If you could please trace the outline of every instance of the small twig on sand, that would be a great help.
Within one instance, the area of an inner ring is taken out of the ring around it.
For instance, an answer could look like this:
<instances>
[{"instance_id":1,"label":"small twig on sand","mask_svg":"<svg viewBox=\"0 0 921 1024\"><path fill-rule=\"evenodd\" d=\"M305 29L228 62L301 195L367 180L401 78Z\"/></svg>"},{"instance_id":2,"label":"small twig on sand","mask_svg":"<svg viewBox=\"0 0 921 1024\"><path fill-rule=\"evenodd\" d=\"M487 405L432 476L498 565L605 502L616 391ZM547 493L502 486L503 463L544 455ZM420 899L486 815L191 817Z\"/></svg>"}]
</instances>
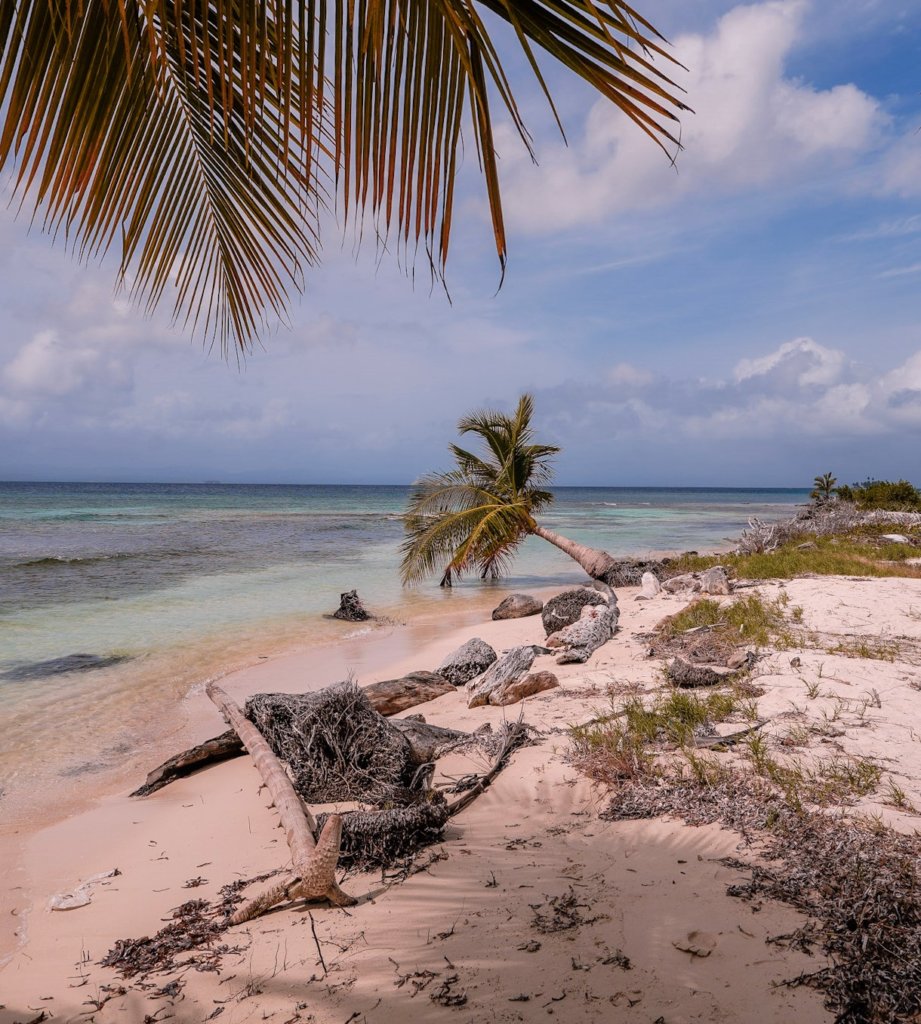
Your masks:
<instances>
[{"instance_id":1,"label":"small twig on sand","mask_svg":"<svg viewBox=\"0 0 921 1024\"><path fill-rule=\"evenodd\" d=\"M310 921L312 934L314 939L319 959L319 962L323 969L324 975L328 974L328 969L324 959L320 943L317 935L314 918L309 910L308 914Z\"/></svg>"}]
</instances>

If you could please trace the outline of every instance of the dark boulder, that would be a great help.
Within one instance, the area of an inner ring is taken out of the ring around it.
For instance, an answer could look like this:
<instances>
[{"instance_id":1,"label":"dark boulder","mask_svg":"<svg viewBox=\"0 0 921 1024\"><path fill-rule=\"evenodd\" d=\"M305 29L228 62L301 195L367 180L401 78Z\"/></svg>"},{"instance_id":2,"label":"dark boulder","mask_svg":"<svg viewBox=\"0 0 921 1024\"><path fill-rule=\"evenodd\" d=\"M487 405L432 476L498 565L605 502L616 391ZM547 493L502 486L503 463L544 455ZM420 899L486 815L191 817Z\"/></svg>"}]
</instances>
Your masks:
<instances>
[{"instance_id":1,"label":"dark boulder","mask_svg":"<svg viewBox=\"0 0 921 1024\"><path fill-rule=\"evenodd\" d=\"M460 686L486 671L497 659L496 651L486 642L478 638L473 638L447 656L436 671L438 675L443 677L455 686Z\"/></svg>"},{"instance_id":2,"label":"dark boulder","mask_svg":"<svg viewBox=\"0 0 921 1024\"><path fill-rule=\"evenodd\" d=\"M500 620L524 617L538 614L542 611L543 603L529 594L516 593L508 596L492 611L492 620Z\"/></svg>"},{"instance_id":3,"label":"dark boulder","mask_svg":"<svg viewBox=\"0 0 921 1024\"><path fill-rule=\"evenodd\" d=\"M555 595L545 603L542 612L542 620L546 635L550 635L579 620L583 608L589 605L607 605L608 603L604 595L596 590L585 587L580 587Z\"/></svg>"},{"instance_id":4,"label":"dark boulder","mask_svg":"<svg viewBox=\"0 0 921 1024\"><path fill-rule=\"evenodd\" d=\"M340 594L340 607L332 614L332 618L353 622L367 621L374 618L364 607L355 589L354 590Z\"/></svg>"}]
</instances>

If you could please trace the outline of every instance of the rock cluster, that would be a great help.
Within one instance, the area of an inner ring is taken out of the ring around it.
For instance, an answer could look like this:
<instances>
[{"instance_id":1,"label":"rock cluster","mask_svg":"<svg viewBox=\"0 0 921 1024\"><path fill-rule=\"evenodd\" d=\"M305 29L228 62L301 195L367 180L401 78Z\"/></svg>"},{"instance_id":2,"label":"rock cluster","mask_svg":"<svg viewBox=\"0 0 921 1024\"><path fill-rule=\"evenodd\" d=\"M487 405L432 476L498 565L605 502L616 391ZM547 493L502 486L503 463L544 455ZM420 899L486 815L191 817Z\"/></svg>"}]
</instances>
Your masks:
<instances>
[{"instance_id":1,"label":"rock cluster","mask_svg":"<svg viewBox=\"0 0 921 1024\"><path fill-rule=\"evenodd\" d=\"M672 594L681 594L702 593L710 595L729 595L732 589L730 581L724 568L720 566L715 566L700 573L688 573L673 577L665 581L662 585L663 589Z\"/></svg>"},{"instance_id":2,"label":"rock cluster","mask_svg":"<svg viewBox=\"0 0 921 1024\"><path fill-rule=\"evenodd\" d=\"M545 632L549 636L579 620L583 609L587 606L607 606L610 598L594 589L579 587L558 594L551 598L543 605L542 620Z\"/></svg>"}]
</instances>

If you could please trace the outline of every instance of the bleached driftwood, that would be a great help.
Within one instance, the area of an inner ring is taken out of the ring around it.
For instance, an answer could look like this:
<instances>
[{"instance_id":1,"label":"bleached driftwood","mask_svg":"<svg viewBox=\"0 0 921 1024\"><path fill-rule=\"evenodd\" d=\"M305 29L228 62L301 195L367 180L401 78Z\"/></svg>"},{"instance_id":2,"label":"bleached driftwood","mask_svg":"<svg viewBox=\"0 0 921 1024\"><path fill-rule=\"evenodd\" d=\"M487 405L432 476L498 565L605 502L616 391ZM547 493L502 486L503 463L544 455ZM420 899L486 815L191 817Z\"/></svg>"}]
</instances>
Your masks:
<instances>
[{"instance_id":1,"label":"bleached driftwood","mask_svg":"<svg viewBox=\"0 0 921 1024\"><path fill-rule=\"evenodd\" d=\"M335 880L341 834L342 820L339 815L330 815L318 840L314 841L315 821L296 793L283 767L255 725L245 718L239 706L216 684L209 683L205 691L235 731L252 757L277 810L288 841L293 867L293 875L239 910L230 921L235 924L251 919L285 899L327 899L336 906L354 905L355 900L342 891Z\"/></svg>"}]
</instances>

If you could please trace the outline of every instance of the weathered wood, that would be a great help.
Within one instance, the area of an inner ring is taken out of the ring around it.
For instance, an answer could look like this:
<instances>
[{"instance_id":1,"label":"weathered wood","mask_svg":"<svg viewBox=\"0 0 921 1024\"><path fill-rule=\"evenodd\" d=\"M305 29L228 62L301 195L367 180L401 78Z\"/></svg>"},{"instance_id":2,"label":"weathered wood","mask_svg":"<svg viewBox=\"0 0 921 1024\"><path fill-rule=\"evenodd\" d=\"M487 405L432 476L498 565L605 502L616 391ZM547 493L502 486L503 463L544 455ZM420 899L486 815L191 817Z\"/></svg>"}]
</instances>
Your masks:
<instances>
[{"instance_id":1,"label":"weathered wood","mask_svg":"<svg viewBox=\"0 0 921 1024\"><path fill-rule=\"evenodd\" d=\"M737 674L730 670L721 670L707 666L691 664L680 658L676 657L666 668L666 674L669 680L676 686L682 688L693 688L719 685L729 682Z\"/></svg>"},{"instance_id":2,"label":"weathered wood","mask_svg":"<svg viewBox=\"0 0 921 1024\"><path fill-rule=\"evenodd\" d=\"M149 773L143 785L129 795L136 797L146 797L172 782L203 768L245 754L245 748L233 729L173 756ZM454 686L437 674L424 672L414 672L399 680L388 680L363 688L372 706L382 716L387 717L455 690Z\"/></svg>"},{"instance_id":3,"label":"weathered wood","mask_svg":"<svg viewBox=\"0 0 921 1024\"><path fill-rule=\"evenodd\" d=\"M383 716L387 717L417 705L455 691L455 686L442 676L431 672L419 671L410 673L403 677L374 683L364 687L363 691L376 711Z\"/></svg>"},{"instance_id":4,"label":"weathered wood","mask_svg":"<svg viewBox=\"0 0 921 1024\"><path fill-rule=\"evenodd\" d=\"M179 778L186 776L203 767L242 755L246 751L235 730L231 729L172 757L149 773L144 784L130 794L133 798L147 796Z\"/></svg>"},{"instance_id":5,"label":"weathered wood","mask_svg":"<svg viewBox=\"0 0 921 1024\"><path fill-rule=\"evenodd\" d=\"M469 733L447 728L440 727L416 720L393 719L389 724L401 731L410 746L414 763L421 765L434 761L450 749L470 739Z\"/></svg>"},{"instance_id":6,"label":"weathered wood","mask_svg":"<svg viewBox=\"0 0 921 1024\"><path fill-rule=\"evenodd\" d=\"M255 725L245 718L242 711L218 685L209 682L205 691L238 735L252 758L272 799L286 834L295 874L301 880L293 887L282 890L285 897L326 898L336 905L347 905L356 902L340 889L335 878L342 824L340 815L330 815L318 844L314 839L316 821L297 795L281 763ZM235 915L236 920L246 920L245 908ZM254 901L260 904L260 912L266 908L263 901Z\"/></svg>"}]
</instances>

